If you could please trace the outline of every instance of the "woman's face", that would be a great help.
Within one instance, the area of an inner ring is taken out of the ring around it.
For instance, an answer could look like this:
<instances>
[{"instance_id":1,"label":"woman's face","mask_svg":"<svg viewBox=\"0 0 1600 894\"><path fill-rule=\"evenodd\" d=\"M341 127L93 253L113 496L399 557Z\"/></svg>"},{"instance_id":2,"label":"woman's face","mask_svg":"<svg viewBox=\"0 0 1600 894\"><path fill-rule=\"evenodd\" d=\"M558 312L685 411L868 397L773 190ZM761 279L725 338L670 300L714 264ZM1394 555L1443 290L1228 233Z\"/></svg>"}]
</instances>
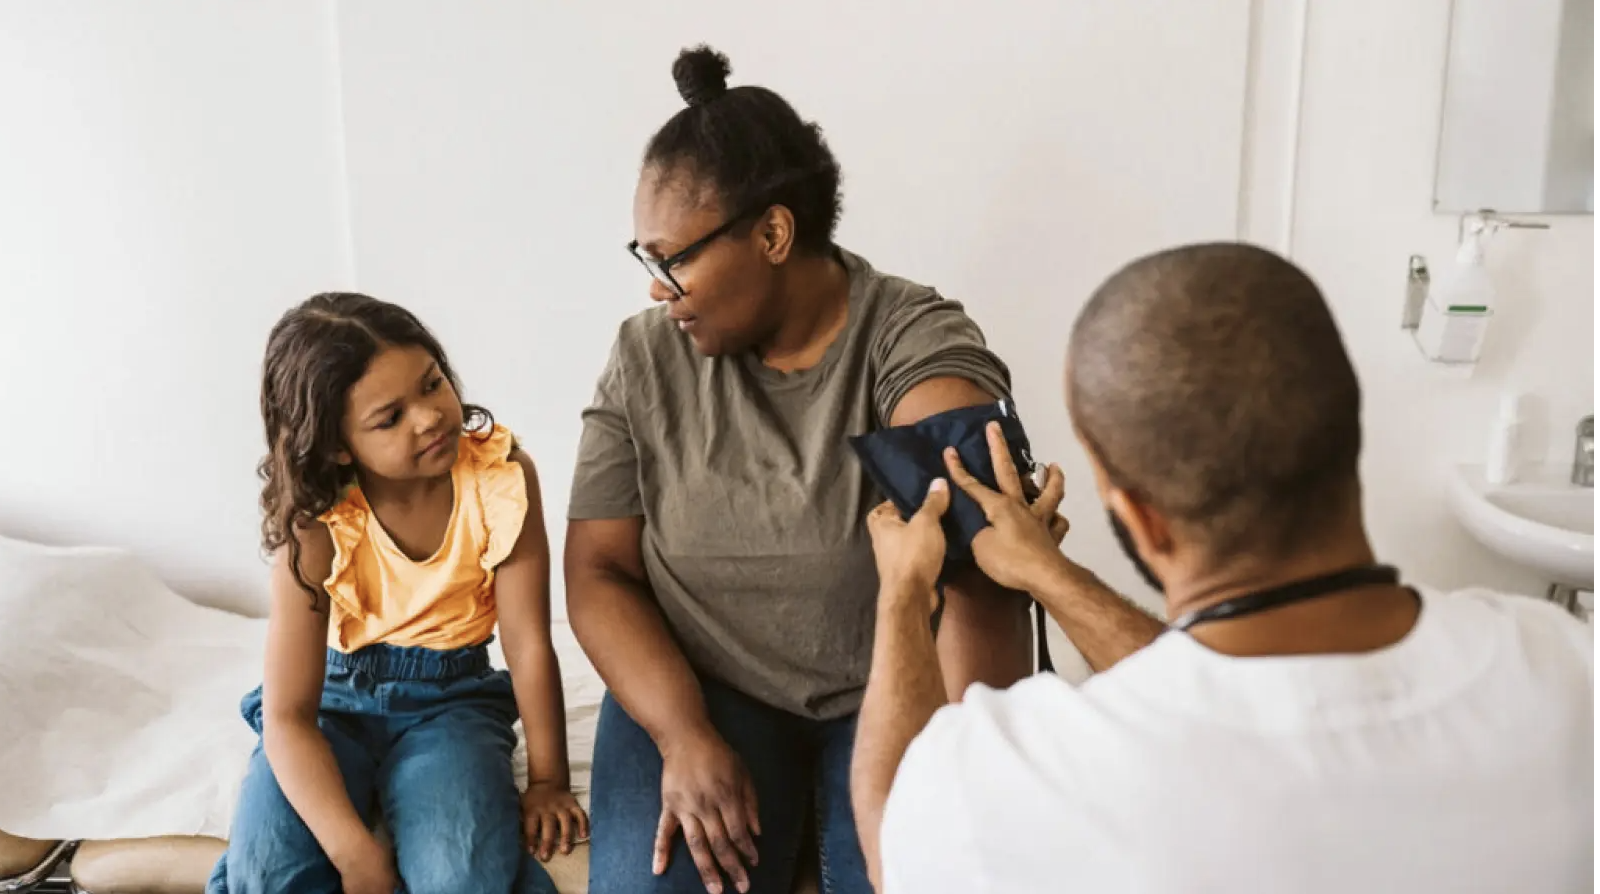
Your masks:
<instances>
[{"instance_id":1,"label":"woman's face","mask_svg":"<svg viewBox=\"0 0 1600 894\"><path fill-rule=\"evenodd\" d=\"M667 314L702 354L711 356L736 353L752 348L776 329L774 308L775 263L760 218L743 221L680 259L674 259L667 271L683 292L680 296L671 286L653 277L648 282L650 299L667 304ZM641 173L634 200L634 231L638 252L657 261L670 259L730 222L728 214L714 192L681 175L666 174L649 166Z\"/></svg>"}]
</instances>

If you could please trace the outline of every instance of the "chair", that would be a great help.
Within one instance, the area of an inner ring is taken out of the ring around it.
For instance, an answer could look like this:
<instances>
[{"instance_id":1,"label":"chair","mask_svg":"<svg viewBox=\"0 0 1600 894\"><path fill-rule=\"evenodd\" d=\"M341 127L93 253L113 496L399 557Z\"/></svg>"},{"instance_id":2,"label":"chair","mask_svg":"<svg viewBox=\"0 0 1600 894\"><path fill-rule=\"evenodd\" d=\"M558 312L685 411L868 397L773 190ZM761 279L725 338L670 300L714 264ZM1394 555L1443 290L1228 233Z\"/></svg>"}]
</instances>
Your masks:
<instances>
[{"instance_id":1,"label":"chair","mask_svg":"<svg viewBox=\"0 0 1600 894\"><path fill-rule=\"evenodd\" d=\"M65 841L43 841L18 837L0 831L0 894L21 894L38 890L60 863L71 854L76 843Z\"/></svg>"}]
</instances>

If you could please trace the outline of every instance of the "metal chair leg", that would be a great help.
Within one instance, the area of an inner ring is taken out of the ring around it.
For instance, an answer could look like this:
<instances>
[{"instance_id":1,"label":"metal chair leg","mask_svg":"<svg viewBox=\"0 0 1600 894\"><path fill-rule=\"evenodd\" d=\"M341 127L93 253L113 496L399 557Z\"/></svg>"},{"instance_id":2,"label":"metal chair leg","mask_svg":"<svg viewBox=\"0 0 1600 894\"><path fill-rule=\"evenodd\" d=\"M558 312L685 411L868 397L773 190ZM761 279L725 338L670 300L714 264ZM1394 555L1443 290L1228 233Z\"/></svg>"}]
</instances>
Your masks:
<instances>
[{"instance_id":1,"label":"metal chair leg","mask_svg":"<svg viewBox=\"0 0 1600 894\"><path fill-rule=\"evenodd\" d=\"M75 851L79 841L65 841L56 845L37 866L21 875L0 880L0 894L23 894L34 891L50 877L53 871Z\"/></svg>"}]
</instances>

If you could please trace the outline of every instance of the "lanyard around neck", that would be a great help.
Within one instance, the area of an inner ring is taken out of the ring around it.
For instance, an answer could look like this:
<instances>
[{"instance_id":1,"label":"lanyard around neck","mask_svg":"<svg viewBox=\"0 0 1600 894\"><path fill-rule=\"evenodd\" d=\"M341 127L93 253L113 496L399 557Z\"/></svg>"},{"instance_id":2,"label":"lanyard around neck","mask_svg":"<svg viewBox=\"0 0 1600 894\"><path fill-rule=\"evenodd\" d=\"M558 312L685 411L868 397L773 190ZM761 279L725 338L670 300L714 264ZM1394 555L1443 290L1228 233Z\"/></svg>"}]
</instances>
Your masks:
<instances>
[{"instance_id":1,"label":"lanyard around neck","mask_svg":"<svg viewBox=\"0 0 1600 894\"><path fill-rule=\"evenodd\" d=\"M1265 590L1239 596L1186 613L1171 623L1171 629L1186 631L1199 624L1242 617L1330 594L1359 587L1397 584L1400 579L1398 571L1393 567L1384 565L1371 565L1347 569Z\"/></svg>"}]
</instances>

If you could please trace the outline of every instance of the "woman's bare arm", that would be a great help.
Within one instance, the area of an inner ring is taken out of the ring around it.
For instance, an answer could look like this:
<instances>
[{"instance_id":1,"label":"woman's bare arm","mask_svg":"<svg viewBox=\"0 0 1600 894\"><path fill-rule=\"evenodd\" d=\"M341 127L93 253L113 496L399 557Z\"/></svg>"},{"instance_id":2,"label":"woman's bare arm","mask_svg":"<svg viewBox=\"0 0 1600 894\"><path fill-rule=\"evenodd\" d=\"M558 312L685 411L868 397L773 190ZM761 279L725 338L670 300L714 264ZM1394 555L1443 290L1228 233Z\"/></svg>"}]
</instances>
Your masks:
<instances>
[{"instance_id":1,"label":"woman's bare arm","mask_svg":"<svg viewBox=\"0 0 1600 894\"><path fill-rule=\"evenodd\" d=\"M647 584L641 551L642 517L616 519L576 520L569 522L564 561L569 620L578 639L613 696L632 719L641 725L664 753L672 743L712 732L698 680L669 632Z\"/></svg>"}]
</instances>

